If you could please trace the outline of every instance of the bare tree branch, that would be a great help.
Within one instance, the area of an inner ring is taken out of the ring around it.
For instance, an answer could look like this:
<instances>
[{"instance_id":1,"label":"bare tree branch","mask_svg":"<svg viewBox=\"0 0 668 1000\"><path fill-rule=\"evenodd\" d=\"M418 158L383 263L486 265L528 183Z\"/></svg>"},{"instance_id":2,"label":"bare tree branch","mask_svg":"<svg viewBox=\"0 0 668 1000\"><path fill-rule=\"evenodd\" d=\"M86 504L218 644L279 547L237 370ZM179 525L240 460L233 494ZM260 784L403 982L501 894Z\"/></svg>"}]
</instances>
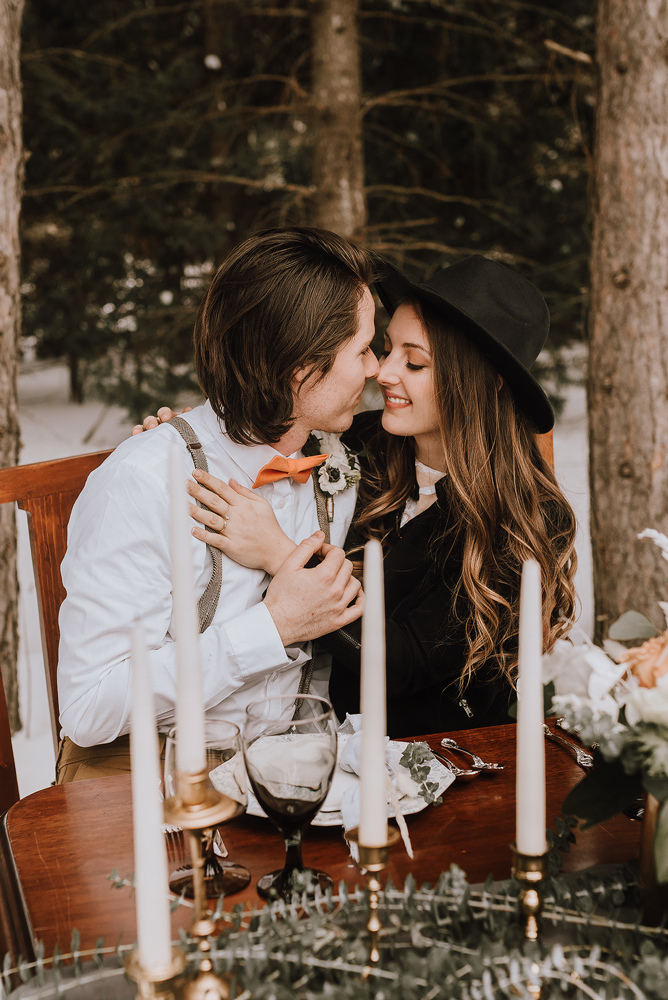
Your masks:
<instances>
[{"instance_id":1,"label":"bare tree branch","mask_svg":"<svg viewBox=\"0 0 668 1000\"><path fill-rule=\"evenodd\" d=\"M394 105L398 99L434 93L442 90L474 83L487 82L512 82L545 81L549 80L550 73L544 72L542 73L529 73L511 74L493 73L468 76L441 81L421 87L394 91L375 97L367 99L362 105L361 114L364 115L373 107L381 105ZM572 74L562 75L562 79L573 79Z\"/></svg>"},{"instance_id":2,"label":"bare tree branch","mask_svg":"<svg viewBox=\"0 0 668 1000\"><path fill-rule=\"evenodd\" d=\"M384 252L391 255L403 254L407 251L426 250L430 250L442 253L460 256L472 253L469 248L454 247L435 241L420 241L411 239L404 241L398 240L394 241L372 240L367 242L367 247L378 252Z\"/></svg>"},{"instance_id":3,"label":"bare tree branch","mask_svg":"<svg viewBox=\"0 0 668 1000\"><path fill-rule=\"evenodd\" d=\"M131 64L127 63L122 60L107 56L85 52L79 49L65 48L49 48L22 52L21 61L26 62L41 60L52 55L69 55L79 59L95 62L125 69L129 71L136 72L138 69Z\"/></svg>"},{"instance_id":4,"label":"bare tree branch","mask_svg":"<svg viewBox=\"0 0 668 1000\"><path fill-rule=\"evenodd\" d=\"M404 228L411 228L435 224L439 221L437 217L412 220L406 220L383 223L372 224L365 227L365 232L368 234L375 232L381 233L384 230L392 231Z\"/></svg>"},{"instance_id":5,"label":"bare tree branch","mask_svg":"<svg viewBox=\"0 0 668 1000\"><path fill-rule=\"evenodd\" d=\"M296 192L304 196L311 196L314 192L314 188L289 183L277 184L263 180L203 171L183 171L161 171L151 174L121 177L104 184L93 185L89 187L71 184L54 185L41 188L27 189L23 195L27 197L38 197L50 194L61 194L72 193L76 196L67 203L71 204L83 198L106 191L118 194L129 188L139 188L143 190L154 190L184 183L203 183L230 184L268 191L279 190L289 192Z\"/></svg>"},{"instance_id":6,"label":"bare tree branch","mask_svg":"<svg viewBox=\"0 0 668 1000\"><path fill-rule=\"evenodd\" d=\"M565 56L578 62L590 65L593 63L592 57L588 53L578 50L574 50L558 43L550 39L545 39L544 44L547 49L551 51Z\"/></svg>"},{"instance_id":7,"label":"bare tree branch","mask_svg":"<svg viewBox=\"0 0 668 1000\"><path fill-rule=\"evenodd\" d=\"M383 184L367 186L366 191L367 195L381 195L385 193L391 193L404 198L417 195L446 203L457 203L466 204L481 210L492 207L502 211L509 212L508 207L499 202L480 200L458 195L449 195L419 187L405 187L394 185Z\"/></svg>"},{"instance_id":8,"label":"bare tree branch","mask_svg":"<svg viewBox=\"0 0 668 1000\"><path fill-rule=\"evenodd\" d=\"M125 27L137 19L158 15L180 13L184 11L199 9L203 7L208 3L213 6L221 6L229 4L229 0L188 0L182 3L151 7L132 11L90 34L83 43L84 48L88 47L100 38L117 30ZM306 18L310 15L306 9L298 8L250 8L241 6L237 12L241 15L280 17Z\"/></svg>"},{"instance_id":9,"label":"bare tree branch","mask_svg":"<svg viewBox=\"0 0 668 1000\"><path fill-rule=\"evenodd\" d=\"M495 37L495 33L486 29L445 21L435 17L403 15L390 11L360 11L360 19L379 19L396 21L402 23L412 23L433 26L448 30L488 37Z\"/></svg>"}]
</instances>

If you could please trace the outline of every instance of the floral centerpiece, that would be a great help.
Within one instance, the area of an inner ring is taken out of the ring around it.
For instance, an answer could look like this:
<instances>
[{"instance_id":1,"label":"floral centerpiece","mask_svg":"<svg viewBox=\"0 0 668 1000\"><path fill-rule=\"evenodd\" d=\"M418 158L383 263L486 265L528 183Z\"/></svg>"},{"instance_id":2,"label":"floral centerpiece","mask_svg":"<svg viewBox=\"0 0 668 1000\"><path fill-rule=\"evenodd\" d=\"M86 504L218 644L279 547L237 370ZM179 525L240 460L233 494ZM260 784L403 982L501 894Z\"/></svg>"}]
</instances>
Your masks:
<instances>
[{"instance_id":1,"label":"floral centerpiece","mask_svg":"<svg viewBox=\"0 0 668 1000\"><path fill-rule=\"evenodd\" d=\"M585 821L583 829L604 821L631 807L645 792L659 803L654 840L654 858L657 883L668 884L668 630L661 633L643 616L635 612L628 612L611 627L603 649L588 643L575 646L564 640L558 641L552 653L543 658L543 683L554 685L553 709L564 718L570 730L576 731L584 743L597 749L592 769L568 795L563 806L565 814L577 815ZM649 528L637 537L652 539L668 562L668 537ZM620 641L646 639L641 645L627 649ZM668 602L659 603L668 622Z\"/></svg>"}]
</instances>

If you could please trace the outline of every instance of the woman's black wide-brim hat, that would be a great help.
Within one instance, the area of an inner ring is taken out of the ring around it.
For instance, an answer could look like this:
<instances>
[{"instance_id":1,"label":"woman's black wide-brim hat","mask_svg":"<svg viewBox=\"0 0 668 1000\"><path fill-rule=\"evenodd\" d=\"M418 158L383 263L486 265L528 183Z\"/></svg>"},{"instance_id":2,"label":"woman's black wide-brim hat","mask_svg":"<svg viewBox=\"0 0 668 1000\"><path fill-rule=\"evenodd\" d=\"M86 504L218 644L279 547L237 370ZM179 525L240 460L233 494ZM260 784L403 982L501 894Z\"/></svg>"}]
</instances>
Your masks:
<instances>
[{"instance_id":1,"label":"woman's black wide-brim hat","mask_svg":"<svg viewBox=\"0 0 668 1000\"><path fill-rule=\"evenodd\" d=\"M517 405L533 422L539 434L548 432L554 426L554 413L546 393L529 371L544 346L549 330L550 321L548 308L541 294L533 284L504 265L480 255L471 255L436 273L423 284L413 282L387 261L382 262L383 276L374 283L382 302L391 316L402 302L413 297L429 303L471 339L487 357L512 390Z\"/></svg>"}]
</instances>

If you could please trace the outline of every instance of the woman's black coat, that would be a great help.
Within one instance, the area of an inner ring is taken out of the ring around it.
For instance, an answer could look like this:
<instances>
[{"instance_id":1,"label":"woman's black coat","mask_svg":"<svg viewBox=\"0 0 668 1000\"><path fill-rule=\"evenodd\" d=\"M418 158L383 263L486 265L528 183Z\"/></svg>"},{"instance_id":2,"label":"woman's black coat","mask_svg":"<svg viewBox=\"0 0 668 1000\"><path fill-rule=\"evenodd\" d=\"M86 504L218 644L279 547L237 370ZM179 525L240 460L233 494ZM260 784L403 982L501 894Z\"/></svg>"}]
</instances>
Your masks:
<instances>
[{"instance_id":1,"label":"woman's black coat","mask_svg":"<svg viewBox=\"0 0 668 1000\"><path fill-rule=\"evenodd\" d=\"M474 681L461 694L457 683L466 659L465 627L453 614L453 591L461 576L461 559L454 555L436 572L432 556L434 535L442 534L446 519L442 489L437 486L437 502L397 531L396 539L385 559L386 650L387 662L387 730L390 737L413 736L511 722L507 709L515 697L512 687L494 671L478 670ZM348 712L359 713L361 622L357 622L318 641L333 657L329 696L340 719ZM359 414L342 440L355 451L360 452L363 470L366 463L363 456L367 442L378 429L380 414L376 411ZM354 543L354 531L350 531L348 548Z\"/></svg>"}]
</instances>

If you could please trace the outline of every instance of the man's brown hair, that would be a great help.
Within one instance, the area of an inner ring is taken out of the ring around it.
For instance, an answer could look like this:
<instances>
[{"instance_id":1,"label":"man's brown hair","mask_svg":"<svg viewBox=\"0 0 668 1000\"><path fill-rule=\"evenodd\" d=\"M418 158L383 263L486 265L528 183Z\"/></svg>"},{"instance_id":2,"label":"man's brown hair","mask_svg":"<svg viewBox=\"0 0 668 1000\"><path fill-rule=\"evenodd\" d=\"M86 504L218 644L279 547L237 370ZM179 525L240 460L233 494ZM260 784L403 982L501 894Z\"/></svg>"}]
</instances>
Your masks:
<instances>
[{"instance_id":1,"label":"man's brown hair","mask_svg":"<svg viewBox=\"0 0 668 1000\"><path fill-rule=\"evenodd\" d=\"M230 253L218 270L200 306L194 332L195 359L199 382L217 416L223 420L228 434L236 443L276 443L291 427L293 420L292 378L300 368L311 368L306 380L325 377L340 349L357 332L358 306L365 288L373 279L372 259L367 252L333 233L316 229L296 227L264 231L247 239Z\"/></svg>"}]
</instances>

